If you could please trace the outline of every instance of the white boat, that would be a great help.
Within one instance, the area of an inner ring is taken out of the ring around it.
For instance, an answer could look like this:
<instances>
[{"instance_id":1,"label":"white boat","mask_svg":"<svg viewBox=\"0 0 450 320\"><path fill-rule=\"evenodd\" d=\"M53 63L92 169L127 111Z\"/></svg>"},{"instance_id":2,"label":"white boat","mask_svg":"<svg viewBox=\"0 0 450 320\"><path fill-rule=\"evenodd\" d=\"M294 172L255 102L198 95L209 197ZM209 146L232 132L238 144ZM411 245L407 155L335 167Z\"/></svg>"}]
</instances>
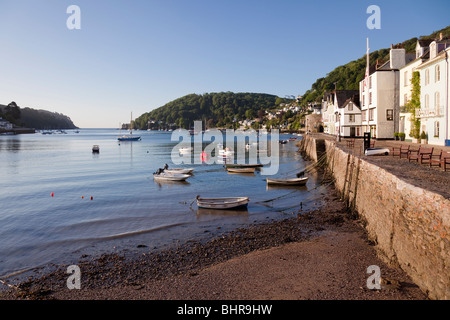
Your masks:
<instances>
[{"instance_id":1,"label":"white boat","mask_svg":"<svg viewBox=\"0 0 450 320\"><path fill-rule=\"evenodd\" d=\"M266 178L267 184L274 185L296 186L304 185L307 183L308 179L308 177L302 177L300 178L283 179L275 178Z\"/></svg>"},{"instance_id":2,"label":"white boat","mask_svg":"<svg viewBox=\"0 0 450 320\"><path fill-rule=\"evenodd\" d=\"M210 209L220 209L218 210L231 209L243 208L247 207L249 201L249 197L233 197L211 198L202 198L199 196L197 196L197 204L199 208Z\"/></svg>"},{"instance_id":3,"label":"white boat","mask_svg":"<svg viewBox=\"0 0 450 320\"><path fill-rule=\"evenodd\" d=\"M184 181L188 178L192 176L188 174L177 174L162 172L164 173L154 174L154 180L157 181Z\"/></svg>"},{"instance_id":4,"label":"white boat","mask_svg":"<svg viewBox=\"0 0 450 320\"><path fill-rule=\"evenodd\" d=\"M223 148L223 144L219 143L217 146L219 151L218 150L219 156L229 156L234 155L234 151L232 151L229 147Z\"/></svg>"},{"instance_id":5,"label":"white boat","mask_svg":"<svg viewBox=\"0 0 450 320\"><path fill-rule=\"evenodd\" d=\"M194 170L194 168L175 168L169 169L168 165L166 163L164 167L164 171L165 173L174 174L191 174Z\"/></svg>"},{"instance_id":6,"label":"white boat","mask_svg":"<svg viewBox=\"0 0 450 320\"><path fill-rule=\"evenodd\" d=\"M386 148L368 148L367 150L366 148L365 154L366 156L381 155L389 155L389 152L390 150Z\"/></svg>"},{"instance_id":7,"label":"white boat","mask_svg":"<svg viewBox=\"0 0 450 320\"><path fill-rule=\"evenodd\" d=\"M188 154L192 152L192 147L181 147L183 148L179 148L179 153L182 154Z\"/></svg>"}]
</instances>

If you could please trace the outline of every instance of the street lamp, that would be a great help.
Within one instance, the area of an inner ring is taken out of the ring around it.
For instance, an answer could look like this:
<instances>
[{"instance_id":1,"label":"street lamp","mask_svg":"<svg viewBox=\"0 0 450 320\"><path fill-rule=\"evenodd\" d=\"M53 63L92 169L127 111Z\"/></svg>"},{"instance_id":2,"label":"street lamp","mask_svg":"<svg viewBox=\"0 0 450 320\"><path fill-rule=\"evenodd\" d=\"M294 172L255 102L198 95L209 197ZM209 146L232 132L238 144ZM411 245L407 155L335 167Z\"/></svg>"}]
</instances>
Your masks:
<instances>
[{"instance_id":1,"label":"street lamp","mask_svg":"<svg viewBox=\"0 0 450 320\"><path fill-rule=\"evenodd\" d=\"M338 130L337 141L341 142L341 137L340 122L340 114L337 110L335 113L336 117L337 120L338 118L339 127L338 125Z\"/></svg>"}]
</instances>

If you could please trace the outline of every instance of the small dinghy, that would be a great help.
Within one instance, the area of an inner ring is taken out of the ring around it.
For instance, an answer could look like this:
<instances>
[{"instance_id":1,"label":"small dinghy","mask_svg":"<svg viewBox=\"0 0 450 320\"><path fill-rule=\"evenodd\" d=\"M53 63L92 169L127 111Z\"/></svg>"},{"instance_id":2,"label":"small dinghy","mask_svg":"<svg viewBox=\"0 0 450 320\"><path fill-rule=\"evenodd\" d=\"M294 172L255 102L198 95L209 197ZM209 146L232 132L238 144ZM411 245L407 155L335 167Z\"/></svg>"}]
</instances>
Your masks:
<instances>
[{"instance_id":1,"label":"small dinghy","mask_svg":"<svg viewBox=\"0 0 450 320\"><path fill-rule=\"evenodd\" d=\"M231 209L243 208L247 207L249 201L249 197L234 197L212 198L202 198L199 196L196 197L198 208L209 209L220 209L218 210Z\"/></svg>"},{"instance_id":2,"label":"small dinghy","mask_svg":"<svg viewBox=\"0 0 450 320\"><path fill-rule=\"evenodd\" d=\"M154 176L154 180L159 181L184 181L188 178L192 176L188 174L176 174L163 172L163 173L156 174L155 172Z\"/></svg>"},{"instance_id":3,"label":"small dinghy","mask_svg":"<svg viewBox=\"0 0 450 320\"><path fill-rule=\"evenodd\" d=\"M255 167L241 168L235 168L231 167L226 169L228 170L226 171L233 173L254 173L256 168Z\"/></svg>"},{"instance_id":4,"label":"small dinghy","mask_svg":"<svg viewBox=\"0 0 450 320\"><path fill-rule=\"evenodd\" d=\"M175 168L169 169L168 165L166 163L164 167L164 171L165 173L174 174L191 174L194 170L194 168Z\"/></svg>"},{"instance_id":5,"label":"small dinghy","mask_svg":"<svg viewBox=\"0 0 450 320\"><path fill-rule=\"evenodd\" d=\"M281 179L270 178L266 178L267 184L270 185L275 185L294 186L301 186L306 184L308 180L308 177L301 177L301 178Z\"/></svg>"}]
</instances>

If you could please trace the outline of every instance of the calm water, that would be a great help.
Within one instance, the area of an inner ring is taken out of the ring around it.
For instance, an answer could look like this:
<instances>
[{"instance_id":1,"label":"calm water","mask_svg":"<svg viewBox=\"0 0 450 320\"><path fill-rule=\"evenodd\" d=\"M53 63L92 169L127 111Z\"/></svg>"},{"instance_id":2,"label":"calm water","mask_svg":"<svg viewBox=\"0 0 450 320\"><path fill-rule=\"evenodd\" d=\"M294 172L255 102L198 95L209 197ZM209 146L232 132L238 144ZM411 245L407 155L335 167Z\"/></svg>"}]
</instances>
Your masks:
<instances>
[{"instance_id":1,"label":"calm water","mask_svg":"<svg viewBox=\"0 0 450 320\"><path fill-rule=\"evenodd\" d=\"M171 153L178 141L171 142L171 133L139 131L134 133L142 137L142 141L118 143L119 130L97 129L81 129L79 134L69 130L67 134L0 136L0 278L52 262L57 264L75 261L83 253L96 253L124 249L134 250L138 244L145 244L150 248L168 245L192 239L199 239L256 222L289 217L303 201L303 209L309 209L318 198L321 190L315 188L319 178L311 175L306 187L288 188L267 188L264 176L258 172L253 175L228 174L221 164L195 164L176 166L171 164ZM194 201L196 194L207 197L224 196L249 196L251 200L247 212L199 211ZM289 173L291 177L307 165L300 156L293 141L280 146L280 163L279 176ZM156 183L151 174L166 163L173 167L195 167L194 175L184 183ZM93 154L91 150L93 144L100 145L100 154ZM269 202L262 201L277 198ZM281 138L290 137L282 134Z\"/></svg>"}]
</instances>

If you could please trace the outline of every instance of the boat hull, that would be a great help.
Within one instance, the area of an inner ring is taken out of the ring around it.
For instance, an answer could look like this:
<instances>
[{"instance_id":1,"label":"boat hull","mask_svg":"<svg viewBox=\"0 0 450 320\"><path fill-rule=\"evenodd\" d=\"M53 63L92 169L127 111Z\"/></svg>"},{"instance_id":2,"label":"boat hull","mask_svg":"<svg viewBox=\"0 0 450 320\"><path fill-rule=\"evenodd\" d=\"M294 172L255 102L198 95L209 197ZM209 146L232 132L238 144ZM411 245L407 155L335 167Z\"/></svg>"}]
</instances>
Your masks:
<instances>
[{"instance_id":1,"label":"boat hull","mask_svg":"<svg viewBox=\"0 0 450 320\"><path fill-rule=\"evenodd\" d=\"M190 169L167 169L163 170L167 173L172 174L190 174L192 173L194 169L192 168L188 168Z\"/></svg>"},{"instance_id":2,"label":"boat hull","mask_svg":"<svg viewBox=\"0 0 450 320\"><path fill-rule=\"evenodd\" d=\"M264 166L261 164L226 164L227 169L230 168L259 168Z\"/></svg>"},{"instance_id":3,"label":"boat hull","mask_svg":"<svg viewBox=\"0 0 450 320\"><path fill-rule=\"evenodd\" d=\"M120 137L119 136L118 141L137 141L141 139L141 137L137 136L139 137Z\"/></svg>"},{"instance_id":4,"label":"boat hull","mask_svg":"<svg viewBox=\"0 0 450 320\"><path fill-rule=\"evenodd\" d=\"M200 198L198 195L197 202L198 208L205 209L215 209L219 210L238 209L242 209L248 207L249 197L236 197L214 198Z\"/></svg>"},{"instance_id":5,"label":"boat hull","mask_svg":"<svg viewBox=\"0 0 450 320\"><path fill-rule=\"evenodd\" d=\"M229 167L231 168L227 168L228 173L229 172L236 173L254 173L255 171L255 167L241 168L237 168Z\"/></svg>"},{"instance_id":6,"label":"boat hull","mask_svg":"<svg viewBox=\"0 0 450 320\"><path fill-rule=\"evenodd\" d=\"M301 186L306 184L308 180L308 176L303 178L286 179L282 179L266 178L266 180L268 185L275 185L294 186Z\"/></svg>"},{"instance_id":7,"label":"boat hull","mask_svg":"<svg viewBox=\"0 0 450 320\"><path fill-rule=\"evenodd\" d=\"M184 181L191 176L187 174L174 174L162 173L160 174L154 174L154 180L159 181Z\"/></svg>"}]
</instances>

